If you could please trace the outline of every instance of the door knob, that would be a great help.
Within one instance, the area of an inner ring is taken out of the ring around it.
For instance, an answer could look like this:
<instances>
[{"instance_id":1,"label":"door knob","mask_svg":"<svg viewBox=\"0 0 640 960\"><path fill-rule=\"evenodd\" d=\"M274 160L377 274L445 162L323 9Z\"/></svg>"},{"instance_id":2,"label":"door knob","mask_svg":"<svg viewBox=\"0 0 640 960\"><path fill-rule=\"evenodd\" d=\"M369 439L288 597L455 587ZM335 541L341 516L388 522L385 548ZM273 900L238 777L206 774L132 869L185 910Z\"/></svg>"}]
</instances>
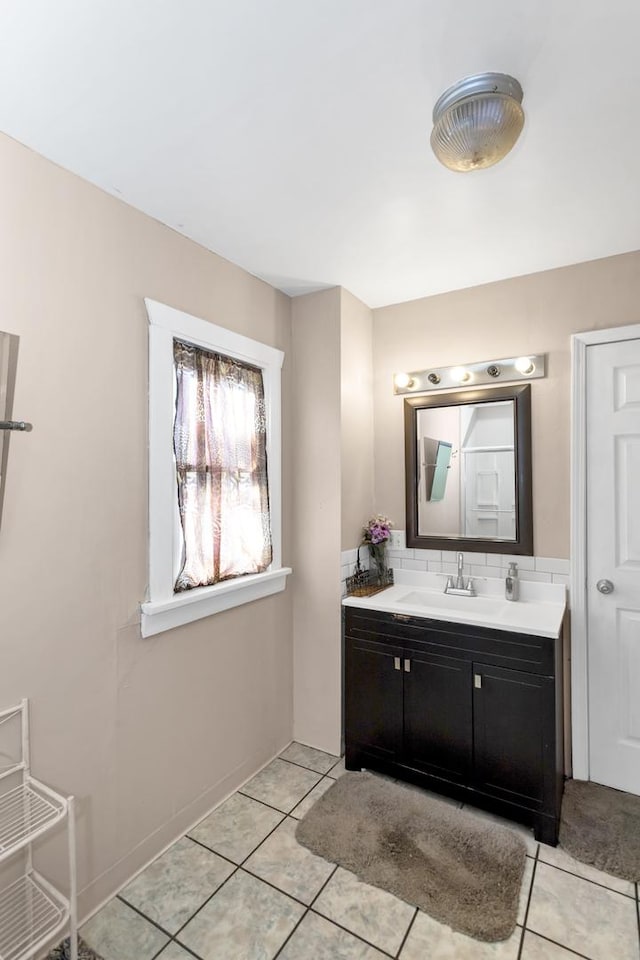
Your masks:
<instances>
[{"instance_id":1,"label":"door knob","mask_svg":"<svg viewBox=\"0 0 640 960\"><path fill-rule=\"evenodd\" d=\"M596 589L601 593L606 595L611 594L614 590L614 585L610 580L606 579L600 579L596 584Z\"/></svg>"}]
</instances>

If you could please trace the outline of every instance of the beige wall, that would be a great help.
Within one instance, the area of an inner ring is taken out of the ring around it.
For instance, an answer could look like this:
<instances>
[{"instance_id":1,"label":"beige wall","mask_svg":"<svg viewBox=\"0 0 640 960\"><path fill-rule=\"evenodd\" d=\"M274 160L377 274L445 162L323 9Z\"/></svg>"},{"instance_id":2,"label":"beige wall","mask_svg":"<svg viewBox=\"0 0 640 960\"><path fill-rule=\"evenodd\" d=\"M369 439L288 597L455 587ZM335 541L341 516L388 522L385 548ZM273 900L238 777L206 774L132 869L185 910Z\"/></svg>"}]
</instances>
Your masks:
<instances>
[{"instance_id":1,"label":"beige wall","mask_svg":"<svg viewBox=\"0 0 640 960\"><path fill-rule=\"evenodd\" d=\"M374 310L375 493L377 508L399 521L404 517L403 401L392 393L392 373L533 353L547 353L548 360L547 379L532 381L534 535L534 551L538 556L569 557L570 334L578 332L640 322L640 253L632 253Z\"/></svg>"},{"instance_id":2,"label":"beige wall","mask_svg":"<svg viewBox=\"0 0 640 960\"><path fill-rule=\"evenodd\" d=\"M294 708L294 738L300 741L337 754L341 746L341 700L340 551L359 544L363 524L373 510L372 314L370 309L346 290L335 288L292 300L292 323L294 420L293 427L293 520L294 542L293 556Z\"/></svg>"},{"instance_id":3,"label":"beige wall","mask_svg":"<svg viewBox=\"0 0 640 960\"><path fill-rule=\"evenodd\" d=\"M339 752L341 732L340 542L341 519L340 438L340 353L341 290L333 289L296 298L292 302L293 394L295 398L293 429L293 546L294 714L294 739L334 753Z\"/></svg>"},{"instance_id":4,"label":"beige wall","mask_svg":"<svg viewBox=\"0 0 640 960\"><path fill-rule=\"evenodd\" d=\"M373 331L372 310L347 291L341 289L341 329L340 352L341 384L341 432L342 550L353 549L361 540L363 526L374 512L374 471L373 448L374 440L373 399Z\"/></svg>"},{"instance_id":5,"label":"beige wall","mask_svg":"<svg viewBox=\"0 0 640 960\"><path fill-rule=\"evenodd\" d=\"M0 705L9 706L25 695L32 700L33 764L38 777L78 797L80 909L84 915L161 848L292 739L291 590L142 641L138 612L147 584L147 321L142 297L149 296L284 350L284 563L291 560L290 377L290 301L264 283L8 139L0 137L0 178L5 185L0 240L0 327L21 336L14 414L35 424L32 433L12 436L0 544Z\"/></svg>"}]
</instances>

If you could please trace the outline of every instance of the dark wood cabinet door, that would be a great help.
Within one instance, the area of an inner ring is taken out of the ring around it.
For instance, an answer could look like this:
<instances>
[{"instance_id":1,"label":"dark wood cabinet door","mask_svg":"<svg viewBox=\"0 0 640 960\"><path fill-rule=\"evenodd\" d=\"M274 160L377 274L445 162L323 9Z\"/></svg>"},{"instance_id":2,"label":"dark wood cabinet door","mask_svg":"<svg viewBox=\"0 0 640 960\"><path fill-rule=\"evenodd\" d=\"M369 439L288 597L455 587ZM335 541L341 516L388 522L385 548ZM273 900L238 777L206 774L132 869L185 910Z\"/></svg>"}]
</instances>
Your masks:
<instances>
[{"instance_id":1,"label":"dark wood cabinet door","mask_svg":"<svg viewBox=\"0 0 640 960\"><path fill-rule=\"evenodd\" d=\"M405 763L419 770L450 780L466 784L470 778L472 755L472 663L460 660L413 652L404 654L408 657L409 670L404 672L404 742L403 759Z\"/></svg>"},{"instance_id":2,"label":"dark wood cabinet door","mask_svg":"<svg viewBox=\"0 0 640 960\"><path fill-rule=\"evenodd\" d=\"M474 711L474 782L479 789L534 809L543 809L552 791L554 736L553 716L554 684L553 679L478 663L474 663L473 707Z\"/></svg>"},{"instance_id":3,"label":"dark wood cabinet door","mask_svg":"<svg viewBox=\"0 0 640 960\"><path fill-rule=\"evenodd\" d=\"M345 727L345 736L348 755L364 749L386 761L396 760L400 752L402 737L402 697L403 693L402 648L393 646L348 638L346 644Z\"/></svg>"}]
</instances>

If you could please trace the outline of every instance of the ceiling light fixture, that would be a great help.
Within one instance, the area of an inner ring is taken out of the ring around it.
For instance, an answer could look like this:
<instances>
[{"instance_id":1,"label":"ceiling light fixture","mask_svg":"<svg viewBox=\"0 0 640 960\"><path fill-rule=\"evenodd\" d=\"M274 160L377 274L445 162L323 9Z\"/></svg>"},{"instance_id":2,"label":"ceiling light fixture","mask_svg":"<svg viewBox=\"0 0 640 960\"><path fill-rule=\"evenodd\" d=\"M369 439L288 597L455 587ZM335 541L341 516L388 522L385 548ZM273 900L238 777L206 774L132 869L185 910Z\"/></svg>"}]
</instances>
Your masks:
<instances>
[{"instance_id":1,"label":"ceiling light fixture","mask_svg":"<svg viewBox=\"0 0 640 960\"><path fill-rule=\"evenodd\" d=\"M449 169L459 172L466 172L491 166L504 158L516 143L524 124L524 113L522 107L523 91L518 81L505 74L488 72L467 77L447 89L436 102L433 112L433 130L431 136L431 146L438 160Z\"/></svg>"}]
</instances>

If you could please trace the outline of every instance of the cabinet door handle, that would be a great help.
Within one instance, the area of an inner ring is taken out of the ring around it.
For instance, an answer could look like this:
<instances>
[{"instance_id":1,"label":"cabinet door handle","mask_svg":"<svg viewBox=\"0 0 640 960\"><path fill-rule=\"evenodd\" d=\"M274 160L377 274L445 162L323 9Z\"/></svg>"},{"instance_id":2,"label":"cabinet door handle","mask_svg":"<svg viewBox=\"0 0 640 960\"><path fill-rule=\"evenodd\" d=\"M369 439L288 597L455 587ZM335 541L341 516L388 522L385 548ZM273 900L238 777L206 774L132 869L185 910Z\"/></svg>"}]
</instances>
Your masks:
<instances>
[{"instance_id":1,"label":"cabinet door handle","mask_svg":"<svg viewBox=\"0 0 640 960\"><path fill-rule=\"evenodd\" d=\"M408 673L411 669L411 663L410 659L404 659L404 671Z\"/></svg>"},{"instance_id":2,"label":"cabinet door handle","mask_svg":"<svg viewBox=\"0 0 640 960\"><path fill-rule=\"evenodd\" d=\"M400 657L394 657L394 669L399 671L400 669L401 671L401 666Z\"/></svg>"},{"instance_id":3,"label":"cabinet door handle","mask_svg":"<svg viewBox=\"0 0 640 960\"><path fill-rule=\"evenodd\" d=\"M480 689L482 688L482 676L479 674L475 674L474 677L474 687Z\"/></svg>"}]
</instances>

